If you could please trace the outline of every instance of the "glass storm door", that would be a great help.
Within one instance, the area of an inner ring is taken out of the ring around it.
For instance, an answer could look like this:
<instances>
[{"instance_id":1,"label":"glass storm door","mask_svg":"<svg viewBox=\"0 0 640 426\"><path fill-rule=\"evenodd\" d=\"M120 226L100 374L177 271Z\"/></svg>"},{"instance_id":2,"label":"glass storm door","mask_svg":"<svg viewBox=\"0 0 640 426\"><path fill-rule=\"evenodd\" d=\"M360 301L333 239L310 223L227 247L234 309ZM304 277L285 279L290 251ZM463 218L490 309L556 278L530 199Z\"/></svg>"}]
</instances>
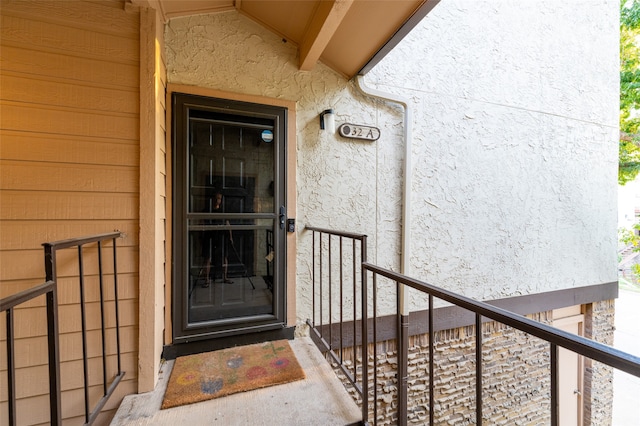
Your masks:
<instances>
[{"instance_id":1,"label":"glass storm door","mask_svg":"<svg viewBox=\"0 0 640 426\"><path fill-rule=\"evenodd\" d=\"M284 267L285 239L284 220L285 204L284 167L286 112L284 108L180 94L173 94L173 131L174 237L173 254L174 262L173 297L174 338L176 342L282 327L285 321L285 296Z\"/></svg>"}]
</instances>

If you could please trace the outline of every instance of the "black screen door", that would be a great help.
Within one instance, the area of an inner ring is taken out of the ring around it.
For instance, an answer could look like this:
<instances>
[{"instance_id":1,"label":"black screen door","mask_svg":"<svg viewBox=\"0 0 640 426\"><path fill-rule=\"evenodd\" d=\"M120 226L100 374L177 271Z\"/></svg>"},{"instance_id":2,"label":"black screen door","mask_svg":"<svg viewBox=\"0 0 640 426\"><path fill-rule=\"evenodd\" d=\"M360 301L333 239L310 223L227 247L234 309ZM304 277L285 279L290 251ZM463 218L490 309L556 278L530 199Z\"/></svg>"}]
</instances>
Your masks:
<instances>
[{"instance_id":1,"label":"black screen door","mask_svg":"<svg viewBox=\"0 0 640 426\"><path fill-rule=\"evenodd\" d=\"M284 108L182 94L173 94L173 120L174 256L173 299L174 338L176 342L281 327L285 321L285 231L280 224L285 208L285 144L286 112Z\"/></svg>"}]
</instances>

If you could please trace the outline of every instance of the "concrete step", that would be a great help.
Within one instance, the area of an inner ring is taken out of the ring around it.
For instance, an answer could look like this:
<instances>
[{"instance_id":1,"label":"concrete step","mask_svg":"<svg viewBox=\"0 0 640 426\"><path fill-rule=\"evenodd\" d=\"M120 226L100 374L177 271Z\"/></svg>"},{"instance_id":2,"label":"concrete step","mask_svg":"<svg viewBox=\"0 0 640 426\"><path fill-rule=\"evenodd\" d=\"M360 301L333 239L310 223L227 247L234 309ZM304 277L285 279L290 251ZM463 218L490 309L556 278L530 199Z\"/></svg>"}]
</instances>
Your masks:
<instances>
[{"instance_id":1,"label":"concrete step","mask_svg":"<svg viewBox=\"0 0 640 426\"><path fill-rule=\"evenodd\" d=\"M137 425L186 425L193 426L218 424L227 426L238 425L345 425L356 424L361 421L361 412L318 349L309 337L301 337L289 342L306 376L304 380L236 394L203 402L162 410L160 407L173 365L173 360L163 364L158 384L153 392L125 397L111 423L114 426Z\"/></svg>"}]
</instances>

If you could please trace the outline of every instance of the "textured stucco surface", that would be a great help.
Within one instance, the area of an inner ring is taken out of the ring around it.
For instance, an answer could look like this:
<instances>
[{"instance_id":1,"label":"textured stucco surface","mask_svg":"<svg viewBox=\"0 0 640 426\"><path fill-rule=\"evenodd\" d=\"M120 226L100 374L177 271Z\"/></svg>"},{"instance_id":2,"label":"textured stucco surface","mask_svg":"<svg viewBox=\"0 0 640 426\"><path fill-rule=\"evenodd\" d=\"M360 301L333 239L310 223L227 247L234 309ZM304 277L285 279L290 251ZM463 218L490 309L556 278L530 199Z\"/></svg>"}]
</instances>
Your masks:
<instances>
[{"instance_id":1,"label":"textured stucco surface","mask_svg":"<svg viewBox=\"0 0 640 426\"><path fill-rule=\"evenodd\" d=\"M412 211L411 275L472 297L487 299L614 281L616 277L616 217L618 29L617 3L612 1L555 2L473 1L441 1L420 25L366 77L369 85L410 98L414 112ZM299 322L310 317L311 236L303 230L305 224L369 234L369 259L385 268L399 269L403 145L402 108L360 94L354 85L321 64L308 72L297 71L297 50L261 26L234 12L172 19L165 29L168 82L297 101L297 186L298 204L297 305ZM318 114L329 107L335 108L337 124L348 122L379 126L382 137L375 143L348 140L319 131Z\"/></svg>"},{"instance_id":2,"label":"textured stucco surface","mask_svg":"<svg viewBox=\"0 0 640 426\"><path fill-rule=\"evenodd\" d=\"M400 117L395 108L376 104L359 95L353 84L323 65L319 65L311 72L297 71L296 49L262 27L237 13L231 12L171 20L167 25L165 36L167 56L167 78L170 83L186 84L240 93L293 100L297 101L297 180L298 204L297 209L298 249L297 264L298 272L297 289L299 322L310 317L311 301L310 279L311 235L303 230L305 224L370 234L370 247L375 247L377 221L389 229L390 257L398 257L399 236L397 223L386 224L399 213L401 174L401 153L390 145L401 145L402 128L398 123L388 122L384 145L340 139L319 130L318 114L326 108L335 107L339 122L365 123L377 126L380 115L391 109L395 117ZM384 217L380 219L378 210L378 197L387 199L383 204ZM376 179L381 179L386 192L379 195ZM377 171L379 165L390 172L381 176ZM390 147L380 154L380 146ZM387 266L398 265L396 260Z\"/></svg>"},{"instance_id":3,"label":"textured stucco surface","mask_svg":"<svg viewBox=\"0 0 640 426\"><path fill-rule=\"evenodd\" d=\"M369 83L387 91L413 97L416 114L413 150L413 200L411 273L469 296L485 299L615 281L616 187L617 155L618 19L616 2L587 1L582 3L546 1L525 4L512 1L477 2L463 1L442 1L422 23L368 75ZM420 58L420 71L397 65L413 58Z\"/></svg>"}]
</instances>

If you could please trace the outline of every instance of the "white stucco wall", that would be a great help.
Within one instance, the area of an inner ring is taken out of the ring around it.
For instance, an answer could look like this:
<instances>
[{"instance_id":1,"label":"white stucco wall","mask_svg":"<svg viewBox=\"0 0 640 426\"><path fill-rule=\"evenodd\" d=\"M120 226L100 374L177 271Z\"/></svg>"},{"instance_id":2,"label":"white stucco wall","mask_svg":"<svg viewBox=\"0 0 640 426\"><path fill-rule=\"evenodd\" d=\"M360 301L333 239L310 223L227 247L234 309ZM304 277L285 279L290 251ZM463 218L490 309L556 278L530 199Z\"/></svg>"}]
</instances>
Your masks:
<instances>
[{"instance_id":1,"label":"white stucco wall","mask_svg":"<svg viewBox=\"0 0 640 426\"><path fill-rule=\"evenodd\" d=\"M617 55L617 5L616 1L540 2L443 0L418 27L366 78L370 85L411 98L415 113L413 151L413 199L411 275L476 298L489 299L616 280ZM361 95L355 85L321 64L309 72L298 72L296 49L262 27L235 12L173 19L166 26L167 81L297 101L298 278L297 283L298 317L301 321L310 316L310 237L302 229L305 224L369 234L369 259L385 267L399 269L402 166L402 111L399 107ZM382 136L376 143L350 141L319 131L318 114L329 106L336 110L338 124L345 122L373 125L381 128Z\"/></svg>"},{"instance_id":2,"label":"white stucco wall","mask_svg":"<svg viewBox=\"0 0 640 426\"><path fill-rule=\"evenodd\" d=\"M312 255L310 234L303 230L305 224L370 234L370 251L374 253L376 229L379 221L383 227L388 218L399 215L401 170L399 150L391 148L401 142L402 128L388 119L384 145L344 140L319 130L319 113L327 108L335 107L339 123L344 121L375 124L388 107L381 105L379 111L375 104L358 95L355 85L321 64L309 72L297 71L297 49L256 23L234 12L174 19L167 24L165 35L167 59L167 78L170 83L185 84L241 93L293 100L297 101L297 170L298 203L297 210L298 254L297 259L298 279L296 283L298 317L301 322L311 316L310 263ZM398 225L394 223L390 253L397 252L399 243ZM379 193L375 180L381 178L394 188L386 194ZM392 203L382 203L382 211L390 209L395 213L385 213L382 220L377 213L378 198L391 199ZM386 169L392 169L393 176L385 172L382 177L377 171L379 163ZM381 145L387 152L380 158ZM394 118L401 117L396 109Z\"/></svg>"},{"instance_id":3,"label":"white stucco wall","mask_svg":"<svg viewBox=\"0 0 640 426\"><path fill-rule=\"evenodd\" d=\"M615 281L617 141L618 105L618 4L614 1L557 2L552 0L538 2L449 0L441 2L421 24L367 78L382 89L414 97L416 110L413 171L412 273L423 273L427 280L481 299ZM421 58L420 71L396 65L416 57Z\"/></svg>"}]
</instances>

